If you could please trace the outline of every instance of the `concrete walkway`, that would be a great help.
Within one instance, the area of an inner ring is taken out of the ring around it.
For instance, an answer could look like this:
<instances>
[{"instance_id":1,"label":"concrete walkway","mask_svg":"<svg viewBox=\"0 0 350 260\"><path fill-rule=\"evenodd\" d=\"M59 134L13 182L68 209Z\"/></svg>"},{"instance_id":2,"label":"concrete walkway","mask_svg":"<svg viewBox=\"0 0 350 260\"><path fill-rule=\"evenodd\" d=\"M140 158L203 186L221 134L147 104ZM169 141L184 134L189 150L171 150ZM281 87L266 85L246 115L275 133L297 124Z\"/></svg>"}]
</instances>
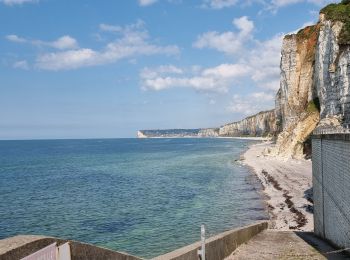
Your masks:
<instances>
[{"instance_id":1,"label":"concrete walkway","mask_svg":"<svg viewBox=\"0 0 350 260\"><path fill-rule=\"evenodd\" d=\"M316 237L310 232L302 232L282 231L266 230L254 237L246 243L237 248L226 260L239 259L245 260L254 259L314 259L312 260L321 259L350 259L347 255L340 253L330 253L335 250L335 249L322 240Z\"/></svg>"}]
</instances>

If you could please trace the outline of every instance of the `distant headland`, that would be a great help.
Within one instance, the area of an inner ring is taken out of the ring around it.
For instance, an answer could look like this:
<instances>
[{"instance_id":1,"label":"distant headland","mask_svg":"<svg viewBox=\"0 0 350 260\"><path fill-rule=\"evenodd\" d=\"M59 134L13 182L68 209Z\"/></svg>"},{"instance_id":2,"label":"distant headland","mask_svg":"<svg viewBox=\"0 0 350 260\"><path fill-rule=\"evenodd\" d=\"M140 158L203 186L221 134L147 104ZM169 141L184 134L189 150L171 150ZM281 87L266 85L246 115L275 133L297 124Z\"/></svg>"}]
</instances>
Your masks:
<instances>
[{"instance_id":1,"label":"distant headland","mask_svg":"<svg viewBox=\"0 0 350 260\"><path fill-rule=\"evenodd\" d=\"M138 130L138 137L215 137L254 136L272 136L276 138L276 146L272 152L276 155L280 155L284 157L302 158L306 149L310 144L310 136L315 129L320 130L344 131L350 126L350 71L348 67L350 60L350 20L349 16L350 8L348 1L343 1L338 4L331 4L321 9L318 23L301 29L295 34L291 34L284 37L281 51L280 76L280 87L276 94L275 101L275 108L268 111L263 111L239 121L231 123L215 128L193 129L149 130Z\"/></svg>"}]
</instances>

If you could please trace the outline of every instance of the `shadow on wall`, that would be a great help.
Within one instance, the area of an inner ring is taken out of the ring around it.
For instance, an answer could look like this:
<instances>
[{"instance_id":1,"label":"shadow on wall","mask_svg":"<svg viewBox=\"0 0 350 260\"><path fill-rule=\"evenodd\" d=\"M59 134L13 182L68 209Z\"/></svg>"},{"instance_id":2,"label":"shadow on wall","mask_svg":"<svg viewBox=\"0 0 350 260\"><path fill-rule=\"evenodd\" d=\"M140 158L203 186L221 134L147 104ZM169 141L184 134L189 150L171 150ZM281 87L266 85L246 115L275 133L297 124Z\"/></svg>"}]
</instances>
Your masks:
<instances>
[{"instance_id":1,"label":"shadow on wall","mask_svg":"<svg viewBox=\"0 0 350 260\"><path fill-rule=\"evenodd\" d=\"M339 250L332 246L327 242L318 237L312 232L296 232L294 233L298 236L311 246L316 250L326 257L328 259L339 259L337 260L344 259L350 259L350 254L349 256L350 251L343 250Z\"/></svg>"}]
</instances>

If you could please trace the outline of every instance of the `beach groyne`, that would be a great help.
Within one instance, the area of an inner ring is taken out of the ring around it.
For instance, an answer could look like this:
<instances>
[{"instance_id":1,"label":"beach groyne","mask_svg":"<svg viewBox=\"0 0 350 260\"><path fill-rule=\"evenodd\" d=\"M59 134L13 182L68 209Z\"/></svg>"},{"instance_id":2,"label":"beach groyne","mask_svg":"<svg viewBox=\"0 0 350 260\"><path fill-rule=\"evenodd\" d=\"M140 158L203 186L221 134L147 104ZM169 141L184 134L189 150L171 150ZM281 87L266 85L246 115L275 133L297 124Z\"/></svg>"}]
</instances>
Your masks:
<instances>
[{"instance_id":1,"label":"beach groyne","mask_svg":"<svg viewBox=\"0 0 350 260\"><path fill-rule=\"evenodd\" d=\"M330 241L337 246L341 248L350 248L350 166L349 162L350 154L350 133L317 134L317 131L312 140L312 145L313 189L314 211L314 232L319 236Z\"/></svg>"}]
</instances>

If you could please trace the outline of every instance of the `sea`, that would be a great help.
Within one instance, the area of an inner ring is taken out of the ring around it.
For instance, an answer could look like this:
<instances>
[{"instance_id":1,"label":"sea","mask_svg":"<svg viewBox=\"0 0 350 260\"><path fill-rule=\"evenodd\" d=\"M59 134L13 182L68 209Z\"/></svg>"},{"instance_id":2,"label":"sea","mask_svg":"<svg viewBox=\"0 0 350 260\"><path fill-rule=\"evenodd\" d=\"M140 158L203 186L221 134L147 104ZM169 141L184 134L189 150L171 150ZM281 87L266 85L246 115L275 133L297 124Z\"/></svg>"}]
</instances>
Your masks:
<instances>
[{"instance_id":1,"label":"sea","mask_svg":"<svg viewBox=\"0 0 350 260\"><path fill-rule=\"evenodd\" d=\"M176 249L200 240L200 227L205 224L207 237L218 233L268 218L261 192L261 186L252 173L239 162L240 156L254 141L233 139L197 138L171 139L107 139L0 141L0 239L22 234L44 235L80 241L146 258L150 258Z\"/></svg>"}]
</instances>

